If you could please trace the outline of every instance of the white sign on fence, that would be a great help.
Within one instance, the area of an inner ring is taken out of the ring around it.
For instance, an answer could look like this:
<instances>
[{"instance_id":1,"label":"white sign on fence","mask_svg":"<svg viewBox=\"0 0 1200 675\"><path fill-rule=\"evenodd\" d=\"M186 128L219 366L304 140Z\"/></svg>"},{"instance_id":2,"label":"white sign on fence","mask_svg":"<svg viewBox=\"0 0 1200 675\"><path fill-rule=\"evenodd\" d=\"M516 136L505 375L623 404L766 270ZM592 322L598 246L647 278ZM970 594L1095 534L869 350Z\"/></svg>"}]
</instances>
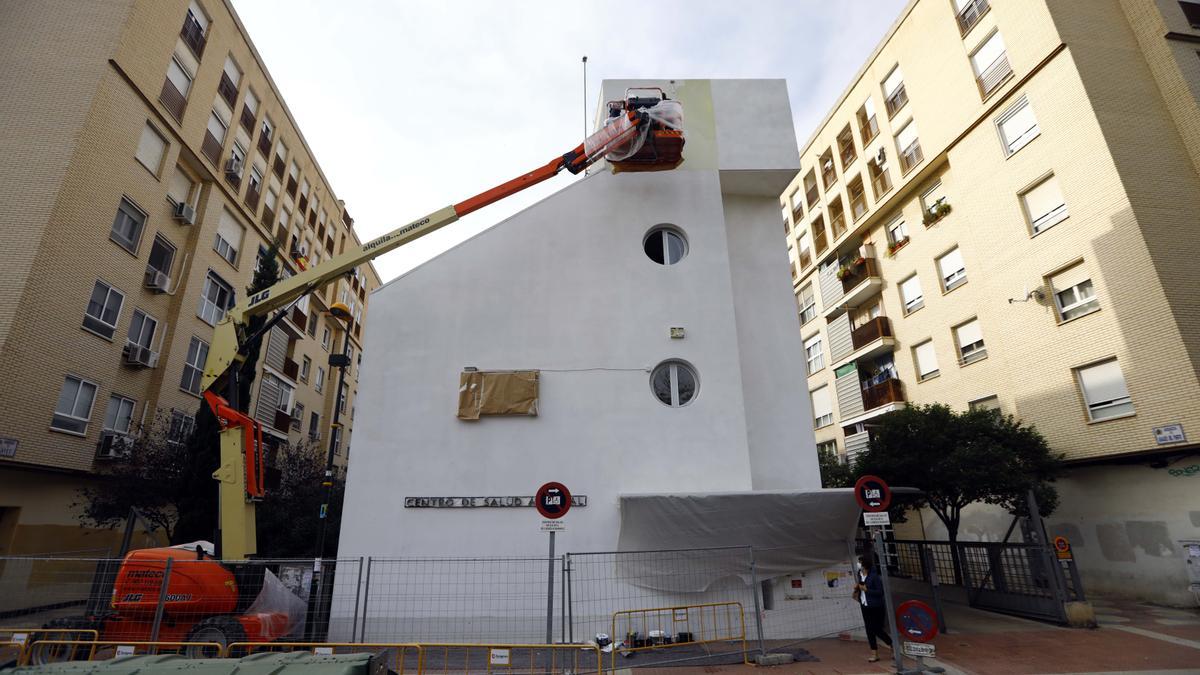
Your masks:
<instances>
[{"instance_id":1,"label":"white sign on fence","mask_svg":"<svg viewBox=\"0 0 1200 675\"><path fill-rule=\"evenodd\" d=\"M334 653L332 647L314 647L314 654L321 655L331 655Z\"/></svg>"},{"instance_id":2,"label":"white sign on fence","mask_svg":"<svg viewBox=\"0 0 1200 675\"><path fill-rule=\"evenodd\" d=\"M118 645L115 650L115 657L131 656L135 654L135 649L134 645Z\"/></svg>"},{"instance_id":3,"label":"white sign on fence","mask_svg":"<svg viewBox=\"0 0 1200 675\"><path fill-rule=\"evenodd\" d=\"M489 649L489 659L490 665L497 666L506 666L510 665L510 650L506 648L502 649L496 648Z\"/></svg>"},{"instance_id":4,"label":"white sign on fence","mask_svg":"<svg viewBox=\"0 0 1200 675\"><path fill-rule=\"evenodd\" d=\"M905 655L912 657L935 657L936 653L935 646L931 643L921 643L905 641L902 650Z\"/></svg>"},{"instance_id":5,"label":"white sign on fence","mask_svg":"<svg viewBox=\"0 0 1200 675\"><path fill-rule=\"evenodd\" d=\"M11 636L11 643L15 644L24 645L28 637L28 633L13 633Z\"/></svg>"},{"instance_id":6,"label":"white sign on fence","mask_svg":"<svg viewBox=\"0 0 1200 675\"><path fill-rule=\"evenodd\" d=\"M863 514L864 524L869 527L872 526L885 526L890 525L890 519L889 514L886 510L882 512L864 512Z\"/></svg>"}]
</instances>

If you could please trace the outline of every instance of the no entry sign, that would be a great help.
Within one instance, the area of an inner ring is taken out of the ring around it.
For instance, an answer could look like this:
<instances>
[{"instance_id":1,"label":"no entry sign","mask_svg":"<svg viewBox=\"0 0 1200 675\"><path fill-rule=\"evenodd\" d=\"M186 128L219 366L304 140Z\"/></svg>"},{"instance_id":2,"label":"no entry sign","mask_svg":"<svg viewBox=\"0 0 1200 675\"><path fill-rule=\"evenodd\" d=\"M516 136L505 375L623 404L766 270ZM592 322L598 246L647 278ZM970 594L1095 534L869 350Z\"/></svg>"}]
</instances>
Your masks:
<instances>
[{"instance_id":1,"label":"no entry sign","mask_svg":"<svg viewBox=\"0 0 1200 675\"><path fill-rule=\"evenodd\" d=\"M535 494L534 504L538 512L546 519L555 519L560 518L566 514L570 508L572 499L569 491L563 484L556 482L548 482L540 487Z\"/></svg>"},{"instance_id":2,"label":"no entry sign","mask_svg":"<svg viewBox=\"0 0 1200 675\"><path fill-rule=\"evenodd\" d=\"M868 512L877 512L886 511L891 502L891 492L885 481L875 476L867 475L859 478L855 485L855 497L862 510Z\"/></svg>"},{"instance_id":3,"label":"no entry sign","mask_svg":"<svg viewBox=\"0 0 1200 675\"><path fill-rule=\"evenodd\" d=\"M896 616L898 629L904 636L913 641L921 643L930 642L938 633L938 624L936 614L930 606L920 601L910 600L901 604L897 610Z\"/></svg>"}]
</instances>

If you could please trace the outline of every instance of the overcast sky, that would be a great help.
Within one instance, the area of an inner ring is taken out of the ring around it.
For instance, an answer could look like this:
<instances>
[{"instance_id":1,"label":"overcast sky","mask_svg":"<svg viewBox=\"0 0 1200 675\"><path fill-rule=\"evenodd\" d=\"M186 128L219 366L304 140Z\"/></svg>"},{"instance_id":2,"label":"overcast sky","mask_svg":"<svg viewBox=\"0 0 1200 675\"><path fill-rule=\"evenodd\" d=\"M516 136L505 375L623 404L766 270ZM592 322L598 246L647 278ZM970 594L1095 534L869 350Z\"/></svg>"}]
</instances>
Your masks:
<instances>
[{"instance_id":1,"label":"overcast sky","mask_svg":"<svg viewBox=\"0 0 1200 675\"><path fill-rule=\"evenodd\" d=\"M234 0L235 7L335 192L345 202L363 242L539 166L577 145L583 136L584 102L581 56L588 55L587 110L593 111L602 78L787 78L799 145L804 143L897 16L907 0L841 0L740 1L654 0L647 2L341 0ZM551 181L469 216L443 230L376 260L376 267L385 281L576 180L566 172Z\"/></svg>"}]
</instances>

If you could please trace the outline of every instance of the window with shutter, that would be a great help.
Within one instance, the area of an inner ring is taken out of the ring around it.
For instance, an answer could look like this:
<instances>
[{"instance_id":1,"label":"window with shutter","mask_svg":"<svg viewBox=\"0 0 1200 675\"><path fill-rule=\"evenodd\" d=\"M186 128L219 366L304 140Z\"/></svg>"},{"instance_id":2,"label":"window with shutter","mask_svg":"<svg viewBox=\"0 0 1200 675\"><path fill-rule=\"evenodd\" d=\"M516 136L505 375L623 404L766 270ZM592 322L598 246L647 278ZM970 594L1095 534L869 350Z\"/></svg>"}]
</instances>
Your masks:
<instances>
[{"instance_id":1,"label":"window with shutter","mask_svg":"<svg viewBox=\"0 0 1200 675\"><path fill-rule=\"evenodd\" d=\"M940 373L933 341L930 339L914 347L913 351L917 374L919 382L935 377Z\"/></svg>"},{"instance_id":2,"label":"window with shutter","mask_svg":"<svg viewBox=\"0 0 1200 675\"><path fill-rule=\"evenodd\" d=\"M814 421L814 428L818 429L833 423L833 414L832 399L828 385L819 388L811 392L811 397Z\"/></svg>"},{"instance_id":3,"label":"window with shutter","mask_svg":"<svg viewBox=\"0 0 1200 675\"><path fill-rule=\"evenodd\" d=\"M143 127L136 155L139 162L153 174L158 176L167 145L166 139L148 122Z\"/></svg>"},{"instance_id":4,"label":"window with shutter","mask_svg":"<svg viewBox=\"0 0 1200 675\"><path fill-rule=\"evenodd\" d=\"M822 341L820 334L819 334L804 342L808 375L812 375L821 370L824 366L823 358Z\"/></svg>"},{"instance_id":5,"label":"window with shutter","mask_svg":"<svg viewBox=\"0 0 1200 675\"><path fill-rule=\"evenodd\" d=\"M945 254L936 261L941 275L943 289L947 292L964 284L967 280L964 263L959 249L955 248Z\"/></svg>"},{"instance_id":6,"label":"window with shutter","mask_svg":"<svg viewBox=\"0 0 1200 675\"><path fill-rule=\"evenodd\" d=\"M82 435L86 433L89 420L97 389L95 384L77 377L68 375L65 379L56 405L51 424L52 429L74 434Z\"/></svg>"},{"instance_id":7,"label":"window with shutter","mask_svg":"<svg viewBox=\"0 0 1200 675\"><path fill-rule=\"evenodd\" d=\"M1088 270L1080 263L1055 274L1048 279L1054 297L1060 320L1064 321L1079 317L1099 310L1100 306Z\"/></svg>"},{"instance_id":8,"label":"window with shutter","mask_svg":"<svg viewBox=\"0 0 1200 675\"><path fill-rule=\"evenodd\" d=\"M959 351L960 365L966 365L985 358L987 354L985 345L982 335L981 328L977 319L973 319L959 326L954 329L955 336Z\"/></svg>"},{"instance_id":9,"label":"window with shutter","mask_svg":"<svg viewBox=\"0 0 1200 675\"><path fill-rule=\"evenodd\" d=\"M1021 199L1031 227L1032 233L1036 235L1065 220L1069 215L1065 201L1056 177L1052 175L1021 195Z\"/></svg>"},{"instance_id":10,"label":"window with shutter","mask_svg":"<svg viewBox=\"0 0 1200 675\"><path fill-rule=\"evenodd\" d=\"M1115 358L1088 366L1076 369L1076 375L1086 403L1090 420L1096 421L1134 414L1134 408L1121 370Z\"/></svg>"},{"instance_id":11,"label":"window with shutter","mask_svg":"<svg viewBox=\"0 0 1200 675\"><path fill-rule=\"evenodd\" d=\"M900 291L901 297L904 307L905 314L911 313L923 307L923 294L918 276L914 274L903 281L900 285Z\"/></svg>"},{"instance_id":12,"label":"window with shutter","mask_svg":"<svg viewBox=\"0 0 1200 675\"><path fill-rule=\"evenodd\" d=\"M801 325L804 325L816 317L815 293L812 284L810 283L802 288L798 297Z\"/></svg>"},{"instance_id":13,"label":"window with shutter","mask_svg":"<svg viewBox=\"0 0 1200 675\"><path fill-rule=\"evenodd\" d=\"M1010 156L1029 143L1040 134L1040 129L1032 108L1027 99L1023 97L999 117L996 122L1006 156Z\"/></svg>"},{"instance_id":14,"label":"window with shutter","mask_svg":"<svg viewBox=\"0 0 1200 675\"><path fill-rule=\"evenodd\" d=\"M245 228L227 211L222 211L214 243L214 249L223 258L232 265L236 265L238 253L244 234Z\"/></svg>"}]
</instances>

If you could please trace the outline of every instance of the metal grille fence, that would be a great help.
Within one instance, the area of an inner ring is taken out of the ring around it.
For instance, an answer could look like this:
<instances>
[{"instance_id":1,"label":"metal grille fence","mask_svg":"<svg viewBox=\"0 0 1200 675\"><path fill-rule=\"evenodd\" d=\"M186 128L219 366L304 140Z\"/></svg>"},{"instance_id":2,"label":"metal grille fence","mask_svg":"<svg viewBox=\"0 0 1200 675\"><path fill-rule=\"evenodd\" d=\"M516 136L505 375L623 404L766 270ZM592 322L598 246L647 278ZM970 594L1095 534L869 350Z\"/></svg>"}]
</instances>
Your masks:
<instances>
[{"instance_id":1,"label":"metal grille fence","mask_svg":"<svg viewBox=\"0 0 1200 675\"><path fill-rule=\"evenodd\" d=\"M851 599L849 565L787 575L778 561L795 559L795 552L735 548L632 552L570 553L552 558L373 558L330 560L263 560L222 562L188 553L167 559L0 558L0 598L5 603L0 626L25 627L29 643L74 640L108 643L212 643L192 655L226 653L234 642L243 651L313 648L320 645L442 645L441 665L453 671L459 662L479 661L481 655L462 645L589 645L599 633L611 635L615 654L633 654L624 666L649 666L673 662L738 663L751 654L861 627L858 607ZM548 666L578 672L587 670L573 651L532 650L522 657L530 669ZM417 655L400 650L394 654L395 670L412 668ZM80 658L78 649L59 648L45 658Z\"/></svg>"}]
</instances>

